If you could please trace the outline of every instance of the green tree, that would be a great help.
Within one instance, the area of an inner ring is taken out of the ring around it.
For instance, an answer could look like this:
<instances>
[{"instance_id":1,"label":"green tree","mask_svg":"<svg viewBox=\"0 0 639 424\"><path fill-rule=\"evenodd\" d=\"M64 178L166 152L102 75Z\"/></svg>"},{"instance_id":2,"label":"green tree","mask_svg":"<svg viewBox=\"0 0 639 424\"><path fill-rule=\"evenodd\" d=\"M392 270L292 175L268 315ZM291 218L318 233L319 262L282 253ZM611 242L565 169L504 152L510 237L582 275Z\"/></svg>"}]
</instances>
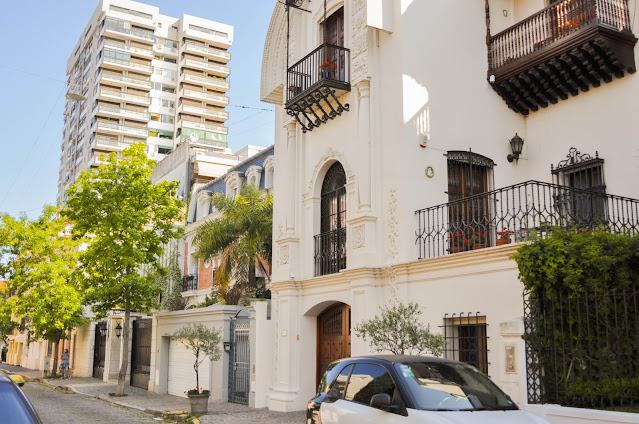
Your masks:
<instances>
[{"instance_id":1,"label":"green tree","mask_svg":"<svg viewBox=\"0 0 639 424\"><path fill-rule=\"evenodd\" d=\"M199 375L199 367L204 360L208 358L212 361L216 361L220 359L221 353L219 346L222 340L219 330L215 328L208 328L202 324L190 324L181 328L172 335L172 338L180 342L195 355L194 368L196 375L196 386L194 391L189 390L189 394L200 394Z\"/></svg>"},{"instance_id":2,"label":"green tree","mask_svg":"<svg viewBox=\"0 0 639 424\"><path fill-rule=\"evenodd\" d=\"M153 273L141 273L141 269L159 268L164 246L172 239L180 236L182 229L175 225L182 217L183 204L175 195L179 182L163 181L155 185L150 182L155 162L146 158L144 144L135 144L123 151L124 160L118 160L115 153L110 154L106 164L97 169L83 172L67 192L68 198L65 213L73 225L74 237L90 237L90 241L80 257L80 265L76 274L87 290L87 297L97 318L101 318L113 309L120 308L124 310L123 330L121 340L121 366L118 377L117 395L124 395L125 381L128 364L130 311L146 311L157 305L160 289Z\"/></svg>"},{"instance_id":3,"label":"green tree","mask_svg":"<svg viewBox=\"0 0 639 424\"><path fill-rule=\"evenodd\" d=\"M181 296L182 273L179 264L179 254L177 244L173 244L169 249L163 269L155 272L157 280L157 284L161 287L162 295L160 307L169 311L182 310L186 308L186 300Z\"/></svg>"},{"instance_id":4,"label":"green tree","mask_svg":"<svg viewBox=\"0 0 639 424\"><path fill-rule=\"evenodd\" d=\"M68 331L86 322L83 314L84 296L83 291L71 276L77 265L79 240L73 240L66 233L68 225L55 208L48 206L38 220L30 221L24 216L18 219L3 214L0 226L0 254L5 260L0 268L3 275L8 276L6 292L12 294L6 301L4 322L8 313L12 313L14 319L28 324L28 337L47 340L59 346L60 341ZM53 374L57 372L57 361L58 355L54 355Z\"/></svg>"},{"instance_id":5,"label":"green tree","mask_svg":"<svg viewBox=\"0 0 639 424\"><path fill-rule=\"evenodd\" d=\"M423 325L420 320L422 311L418 304L413 302L406 304L399 302L390 306L382 307L380 315L357 324L354 328L355 334L365 340L370 339L370 347L378 352L389 351L396 355L401 355L405 354L416 355L429 352L436 356L441 356L446 343L442 335L430 333L430 325Z\"/></svg>"},{"instance_id":6,"label":"green tree","mask_svg":"<svg viewBox=\"0 0 639 424\"><path fill-rule=\"evenodd\" d=\"M264 275L269 275L272 253L272 225L273 203L272 195L263 193L255 185L243 184L239 193L234 199L222 194L212 195L211 204L222 214L220 218L206 222L199 227L194 238L194 244L197 258L203 260L213 260L219 257L220 261L215 274L215 286L222 297L227 304L236 304L241 297L257 289L256 267L260 269Z\"/></svg>"}]
</instances>

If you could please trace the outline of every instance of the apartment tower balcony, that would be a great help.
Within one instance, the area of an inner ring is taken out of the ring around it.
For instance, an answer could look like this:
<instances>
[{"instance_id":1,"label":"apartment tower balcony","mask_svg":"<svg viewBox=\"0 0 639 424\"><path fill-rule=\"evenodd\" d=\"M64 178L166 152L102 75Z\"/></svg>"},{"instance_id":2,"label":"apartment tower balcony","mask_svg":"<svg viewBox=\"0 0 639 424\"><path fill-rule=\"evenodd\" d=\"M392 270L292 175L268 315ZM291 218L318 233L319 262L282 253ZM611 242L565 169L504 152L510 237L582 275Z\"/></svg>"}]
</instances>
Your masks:
<instances>
[{"instance_id":1,"label":"apartment tower balcony","mask_svg":"<svg viewBox=\"0 0 639 424\"><path fill-rule=\"evenodd\" d=\"M513 26L489 38L488 43L488 79L493 88L513 110L524 115L573 96L610 81L636 71L634 49L637 39L632 32L628 0L565 0L556 2Z\"/></svg>"}]
</instances>

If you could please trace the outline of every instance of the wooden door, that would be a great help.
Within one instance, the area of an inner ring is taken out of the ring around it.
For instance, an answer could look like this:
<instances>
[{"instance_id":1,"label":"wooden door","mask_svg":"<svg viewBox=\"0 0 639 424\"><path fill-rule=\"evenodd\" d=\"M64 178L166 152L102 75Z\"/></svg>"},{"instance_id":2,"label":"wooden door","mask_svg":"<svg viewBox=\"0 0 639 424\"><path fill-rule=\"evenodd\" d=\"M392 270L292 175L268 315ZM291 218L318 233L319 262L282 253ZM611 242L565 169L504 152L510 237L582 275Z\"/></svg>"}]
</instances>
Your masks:
<instances>
[{"instance_id":1,"label":"wooden door","mask_svg":"<svg viewBox=\"0 0 639 424\"><path fill-rule=\"evenodd\" d=\"M317 381L318 385L322 376L330 363L335 360L351 356L351 309L349 305L340 303L329 308L318 316L318 341L317 364Z\"/></svg>"},{"instance_id":2,"label":"wooden door","mask_svg":"<svg viewBox=\"0 0 639 424\"><path fill-rule=\"evenodd\" d=\"M342 7L327 18L325 26L326 34L326 43L335 46L344 47L344 9ZM345 56L344 51L333 48L327 48L326 53L326 61L337 66L336 71L331 73L331 78L344 82L346 69Z\"/></svg>"}]
</instances>

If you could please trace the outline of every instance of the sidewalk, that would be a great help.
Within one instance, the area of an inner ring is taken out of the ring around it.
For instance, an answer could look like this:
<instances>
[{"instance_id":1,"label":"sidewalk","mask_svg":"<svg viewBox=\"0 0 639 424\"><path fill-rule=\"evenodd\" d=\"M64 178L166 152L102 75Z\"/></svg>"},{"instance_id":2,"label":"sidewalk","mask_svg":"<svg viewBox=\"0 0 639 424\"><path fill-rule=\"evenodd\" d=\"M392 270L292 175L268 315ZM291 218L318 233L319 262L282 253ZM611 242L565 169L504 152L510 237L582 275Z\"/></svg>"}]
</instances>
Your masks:
<instances>
[{"instance_id":1,"label":"sidewalk","mask_svg":"<svg viewBox=\"0 0 639 424\"><path fill-rule=\"evenodd\" d=\"M151 414L160 416L167 412L174 411L190 411L189 399L171 395L161 395L131 386L125 388L126 397L111 397L108 393L115 393L117 385L94 378L72 378L68 380L54 379L42 379L42 372L1 363L0 368L10 373L20 374L28 380L38 379L42 382L69 391L98 398L125 407L136 409ZM201 423L247 423L252 422L266 424L305 423L305 412L281 413L269 411L265 409L256 409L237 404L225 402L209 402L209 414L200 417Z\"/></svg>"}]
</instances>

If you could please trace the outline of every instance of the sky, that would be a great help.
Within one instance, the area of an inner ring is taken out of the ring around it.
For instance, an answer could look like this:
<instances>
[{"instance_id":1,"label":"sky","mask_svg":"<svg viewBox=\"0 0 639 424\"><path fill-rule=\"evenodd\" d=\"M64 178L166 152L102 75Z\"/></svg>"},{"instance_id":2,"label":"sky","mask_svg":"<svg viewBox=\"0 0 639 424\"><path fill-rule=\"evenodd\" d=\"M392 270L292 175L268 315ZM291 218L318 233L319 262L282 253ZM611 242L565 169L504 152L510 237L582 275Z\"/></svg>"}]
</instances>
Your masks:
<instances>
[{"instance_id":1,"label":"sky","mask_svg":"<svg viewBox=\"0 0 639 424\"><path fill-rule=\"evenodd\" d=\"M65 97L66 63L71 52L97 5L99 0L33 0L11 1L0 0L0 14L4 23L0 28L0 111L0 148L0 212L15 216L25 212L32 220L40 215L45 204L55 204L56 200ZM231 106L227 107L230 117L226 124L229 128L228 145L234 151L248 144L266 146L273 144L274 130L274 106L259 100L262 53L267 30L277 0L144 0L140 2L159 7L161 14L178 18L185 14L196 16L234 26L234 41L231 49L231 88L228 93Z\"/></svg>"}]
</instances>

